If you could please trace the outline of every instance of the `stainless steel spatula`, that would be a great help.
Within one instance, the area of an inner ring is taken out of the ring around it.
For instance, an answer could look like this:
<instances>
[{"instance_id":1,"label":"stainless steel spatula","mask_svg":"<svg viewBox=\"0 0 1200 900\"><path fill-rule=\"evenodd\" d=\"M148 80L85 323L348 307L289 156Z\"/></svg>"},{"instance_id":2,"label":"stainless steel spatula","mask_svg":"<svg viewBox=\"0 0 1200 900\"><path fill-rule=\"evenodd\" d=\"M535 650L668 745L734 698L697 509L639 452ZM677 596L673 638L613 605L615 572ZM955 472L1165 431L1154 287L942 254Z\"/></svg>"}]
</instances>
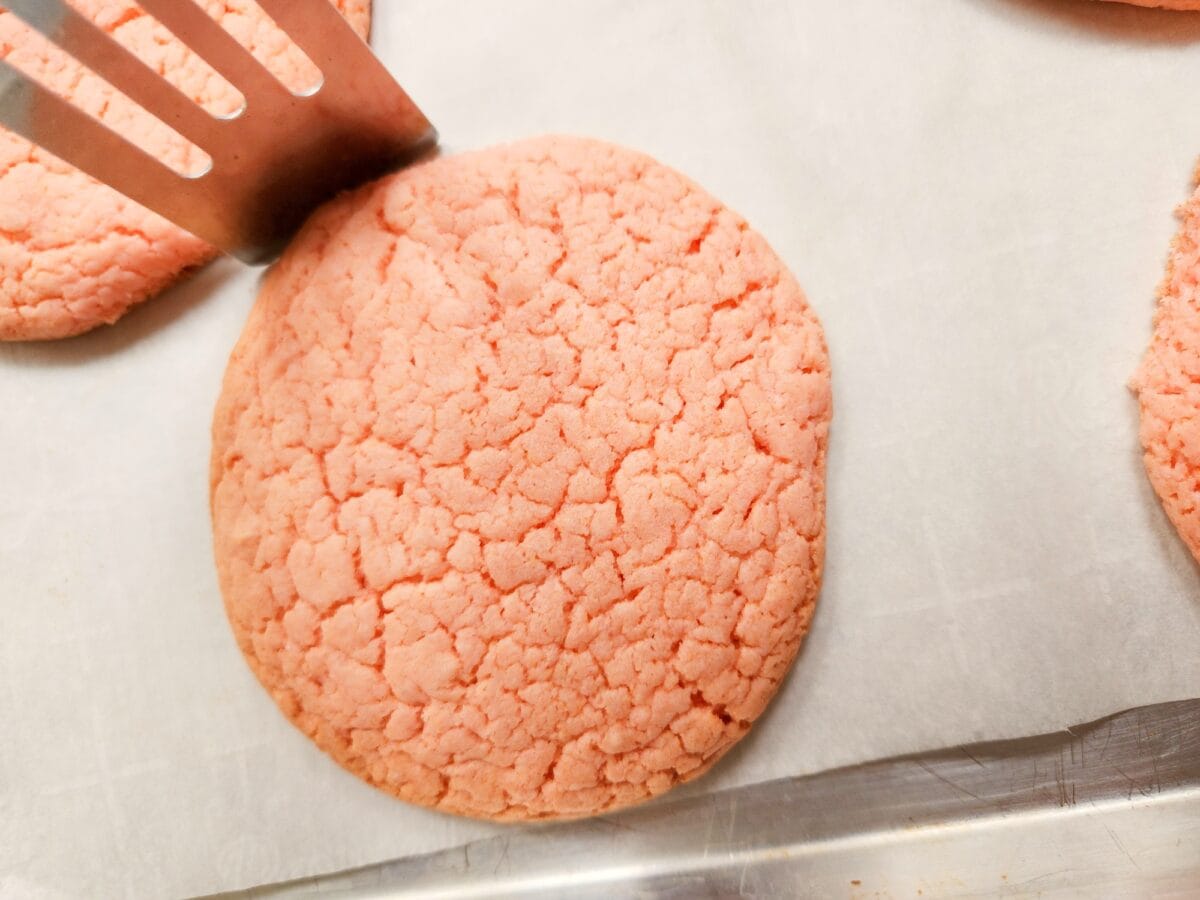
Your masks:
<instances>
[{"instance_id":1,"label":"stainless steel spatula","mask_svg":"<svg viewBox=\"0 0 1200 900\"><path fill-rule=\"evenodd\" d=\"M328 0L258 0L260 6L317 66L323 78L316 89L303 95L292 94L228 33L191 0L139 0L141 6L241 92L246 101L239 113L222 119L202 109L63 0L0 0L5 7L212 157L210 167L199 175L182 175L0 59L0 124L218 247L250 263L270 260L316 204L350 184L358 183L419 155L437 140L430 123Z\"/></svg>"}]
</instances>

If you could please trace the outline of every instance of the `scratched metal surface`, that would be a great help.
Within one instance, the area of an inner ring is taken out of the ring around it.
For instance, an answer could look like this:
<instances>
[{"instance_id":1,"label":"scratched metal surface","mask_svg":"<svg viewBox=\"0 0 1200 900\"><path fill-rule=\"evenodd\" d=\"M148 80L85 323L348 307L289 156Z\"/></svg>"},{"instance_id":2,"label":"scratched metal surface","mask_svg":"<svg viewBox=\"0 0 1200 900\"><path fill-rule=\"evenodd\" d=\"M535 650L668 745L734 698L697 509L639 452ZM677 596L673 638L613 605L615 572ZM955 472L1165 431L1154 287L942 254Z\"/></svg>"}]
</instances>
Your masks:
<instances>
[{"instance_id":1,"label":"scratched metal surface","mask_svg":"<svg viewBox=\"0 0 1200 900\"><path fill-rule=\"evenodd\" d=\"M1199 699L1139 708L1050 735L966 746L657 804L618 815L563 825L522 828L502 837L343 874L228 895L241 898L289 898L313 894L366 898L570 897L574 898L839 897L1200 897L1200 703Z\"/></svg>"}]
</instances>

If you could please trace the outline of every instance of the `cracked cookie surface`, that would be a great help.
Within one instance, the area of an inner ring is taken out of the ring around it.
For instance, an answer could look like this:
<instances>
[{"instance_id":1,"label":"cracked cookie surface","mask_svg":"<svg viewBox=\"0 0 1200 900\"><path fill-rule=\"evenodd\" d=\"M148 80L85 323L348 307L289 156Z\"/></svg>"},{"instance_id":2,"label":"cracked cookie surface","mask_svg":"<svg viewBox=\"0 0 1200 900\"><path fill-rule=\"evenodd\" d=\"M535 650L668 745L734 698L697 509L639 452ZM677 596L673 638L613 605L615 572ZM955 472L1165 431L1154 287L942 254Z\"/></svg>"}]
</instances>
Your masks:
<instances>
[{"instance_id":1,"label":"cracked cookie surface","mask_svg":"<svg viewBox=\"0 0 1200 900\"><path fill-rule=\"evenodd\" d=\"M131 307L159 292L187 271L216 257L215 248L13 133L0 128L0 340L29 340L68 337L116 320ZM163 160L187 171L197 154L192 146L4 10L0 0L0 56ZM131 0L72 0L72 5L204 108L217 113L232 113L242 101L238 93ZM245 0L202 0L202 5L238 37L289 87L306 70L307 60ZM334 0L357 31L365 36L369 25L370 0Z\"/></svg>"},{"instance_id":2,"label":"cracked cookie surface","mask_svg":"<svg viewBox=\"0 0 1200 900\"><path fill-rule=\"evenodd\" d=\"M1140 408L1140 437L1144 450L1144 462L1148 476L1169 517L1192 554L1200 561L1200 187L1179 210L1180 228L1172 244L1165 277L1160 287L1151 343L1131 384L1138 396ZM1200 167L1196 168L1196 181L1200 185Z\"/></svg>"},{"instance_id":3,"label":"cracked cookie surface","mask_svg":"<svg viewBox=\"0 0 1200 900\"><path fill-rule=\"evenodd\" d=\"M346 768L403 800L480 818L531 819L590 815L647 799L704 772L746 732L774 694L808 629L820 581L824 539L824 459L831 408L828 358L820 325L791 274L747 223L687 179L641 154L591 140L549 137L425 163L341 197L315 215L267 278L229 365L214 421L212 500L217 567L232 629L252 669L288 717Z\"/></svg>"}]
</instances>

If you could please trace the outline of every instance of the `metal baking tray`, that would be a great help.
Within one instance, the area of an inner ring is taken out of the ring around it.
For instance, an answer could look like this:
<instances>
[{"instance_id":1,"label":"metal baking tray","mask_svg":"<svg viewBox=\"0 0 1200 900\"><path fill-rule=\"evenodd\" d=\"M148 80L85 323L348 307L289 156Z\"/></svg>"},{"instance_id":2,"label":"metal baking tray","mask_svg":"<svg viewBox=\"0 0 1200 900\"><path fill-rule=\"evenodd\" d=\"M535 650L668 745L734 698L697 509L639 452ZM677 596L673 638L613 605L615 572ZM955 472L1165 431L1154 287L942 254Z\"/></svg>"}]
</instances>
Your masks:
<instances>
[{"instance_id":1,"label":"metal baking tray","mask_svg":"<svg viewBox=\"0 0 1200 900\"><path fill-rule=\"evenodd\" d=\"M615 815L565 824L515 828L510 834L349 872L226 895L238 898L290 898L312 895L361 898L596 898L841 897L1200 897L1200 698L1138 708L1052 734L956 747L643 807Z\"/></svg>"}]
</instances>

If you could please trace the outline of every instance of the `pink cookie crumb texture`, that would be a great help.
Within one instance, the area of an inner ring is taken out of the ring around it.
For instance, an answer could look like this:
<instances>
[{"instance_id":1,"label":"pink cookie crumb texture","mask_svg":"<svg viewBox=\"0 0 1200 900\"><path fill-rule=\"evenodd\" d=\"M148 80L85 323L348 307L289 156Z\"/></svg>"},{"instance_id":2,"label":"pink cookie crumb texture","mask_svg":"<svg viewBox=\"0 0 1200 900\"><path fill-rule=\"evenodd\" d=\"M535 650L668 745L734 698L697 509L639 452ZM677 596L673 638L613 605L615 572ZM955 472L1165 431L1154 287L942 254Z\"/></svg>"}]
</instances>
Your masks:
<instances>
[{"instance_id":1,"label":"pink cookie crumb texture","mask_svg":"<svg viewBox=\"0 0 1200 900\"><path fill-rule=\"evenodd\" d=\"M1170 251L1166 275L1160 287L1152 341L1131 384L1139 398L1141 419L1140 434L1148 476L1168 515L1192 554L1200 561L1200 356L1200 187L1178 212L1181 224ZM1200 184L1200 166L1195 173Z\"/></svg>"},{"instance_id":2,"label":"pink cookie crumb texture","mask_svg":"<svg viewBox=\"0 0 1200 900\"><path fill-rule=\"evenodd\" d=\"M760 236L695 184L646 156L588 139L544 138L426 163L339 198L315 216L269 275L229 364L214 422L212 503L218 575L235 636L252 669L290 720L346 768L398 798L463 815L508 820L583 816L646 800L702 773L748 731L780 684L808 628L820 582L824 540L824 460L831 409L829 367L822 329L795 280Z\"/></svg>"},{"instance_id":3,"label":"pink cookie crumb texture","mask_svg":"<svg viewBox=\"0 0 1200 900\"><path fill-rule=\"evenodd\" d=\"M131 307L157 293L189 270L217 256L214 248L9 131L0 129L0 340L29 340L68 337L116 320ZM196 152L191 145L4 10L0 0L0 56L171 165L188 170ZM218 113L233 112L241 102L240 95L131 0L72 0L72 4L205 109ZM243 0L202 0L202 5L261 59L288 84L306 69L307 61L255 7ZM370 0L334 0L360 34L367 34Z\"/></svg>"}]
</instances>

